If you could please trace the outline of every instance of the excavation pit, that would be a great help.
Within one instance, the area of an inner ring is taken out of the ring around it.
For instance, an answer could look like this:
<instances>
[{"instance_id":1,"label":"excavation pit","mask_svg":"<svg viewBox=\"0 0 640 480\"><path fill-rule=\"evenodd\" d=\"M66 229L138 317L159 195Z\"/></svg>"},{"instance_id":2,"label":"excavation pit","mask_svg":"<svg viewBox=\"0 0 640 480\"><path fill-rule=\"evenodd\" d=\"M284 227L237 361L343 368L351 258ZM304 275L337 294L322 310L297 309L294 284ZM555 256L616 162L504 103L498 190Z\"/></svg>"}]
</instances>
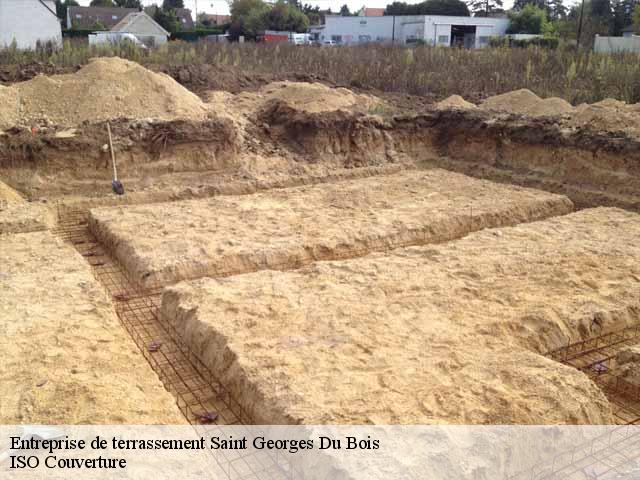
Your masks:
<instances>
[{"instance_id":1,"label":"excavation pit","mask_svg":"<svg viewBox=\"0 0 640 480\"><path fill-rule=\"evenodd\" d=\"M159 204L93 209L90 214L90 229L102 244L109 248L137 283L149 288L206 276L224 276L266 269L292 269L317 260L328 260L361 256L373 251L383 251L398 247L442 242L461 237L472 231L536 220L571 212L572 204L566 197L518 187L509 187L440 170L403 172L399 174L271 191L243 196L222 196L210 199Z\"/></svg>"},{"instance_id":2,"label":"excavation pit","mask_svg":"<svg viewBox=\"0 0 640 480\"><path fill-rule=\"evenodd\" d=\"M377 253L358 259L316 263L294 272L265 271L219 279L202 278L166 288L161 309L161 320L169 323L258 423L343 423L588 424L613 423L611 407L604 395L585 374L540 355L563 344L639 322L638 293L640 289L640 216L620 210L599 208L509 228L485 230L445 244L399 249L387 254Z\"/></svg>"},{"instance_id":3,"label":"excavation pit","mask_svg":"<svg viewBox=\"0 0 640 480\"><path fill-rule=\"evenodd\" d=\"M113 307L103 288L94 277L88 263L69 245L56 238L49 232L0 235L0 350L3 354L0 368L0 424L172 424L185 422L172 396L167 392L118 321Z\"/></svg>"}]
</instances>

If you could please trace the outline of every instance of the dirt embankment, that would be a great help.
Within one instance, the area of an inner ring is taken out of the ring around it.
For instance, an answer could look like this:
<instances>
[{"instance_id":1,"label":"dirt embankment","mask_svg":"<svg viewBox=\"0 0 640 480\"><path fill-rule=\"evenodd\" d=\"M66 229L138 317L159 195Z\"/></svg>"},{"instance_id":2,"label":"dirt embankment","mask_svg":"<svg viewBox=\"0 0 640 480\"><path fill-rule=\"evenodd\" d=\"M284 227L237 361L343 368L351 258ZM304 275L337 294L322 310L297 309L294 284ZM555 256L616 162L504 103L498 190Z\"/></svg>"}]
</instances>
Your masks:
<instances>
[{"instance_id":1,"label":"dirt embankment","mask_svg":"<svg viewBox=\"0 0 640 480\"><path fill-rule=\"evenodd\" d=\"M70 129L44 128L34 131L16 128L6 131L4 135L0 135L0 177L29 197L37 197L41 195L73 194L86 190L85 186L98 180L103 182L111 178L112 170L106 124L101 122ZM231 122L222 118L214 118L197 122L184 120L164 121L120 121L111 123L119 176L123 178L134 176L140 178L152 175L190 171L221 171L237 168L239 145L237 133ZM88 190L87 196L94 196ZM83 185L73 185L79 181Z\"/></svg>"}]
</instances>

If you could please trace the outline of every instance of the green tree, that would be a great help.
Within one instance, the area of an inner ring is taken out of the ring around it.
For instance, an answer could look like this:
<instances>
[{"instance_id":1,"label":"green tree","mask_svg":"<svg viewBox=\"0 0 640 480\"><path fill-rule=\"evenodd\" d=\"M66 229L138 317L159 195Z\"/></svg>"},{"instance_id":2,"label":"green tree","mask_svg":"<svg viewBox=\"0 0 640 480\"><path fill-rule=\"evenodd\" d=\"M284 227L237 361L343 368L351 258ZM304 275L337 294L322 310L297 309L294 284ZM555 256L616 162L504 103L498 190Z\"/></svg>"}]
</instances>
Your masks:
<instances>
[{"instance_id":1,"label":"green tree","mask_svg":"<svg viewBox=\"0 0 640 480\"><path fill-rule=\"evenodd\" d=\"M632 24L636 32L640 31L640 4L636 5L633 11L632 18Z\"/></svg>"},{"instance_id":2,"label":"green tree","mask_svg":"<svg viewBox=\"0 0 640 480\"><path fill-rule=\"evenodd\" d=\"M468 9L475 15L473 16L484 17L488 16L493 13L503 12L503 0L468 0L467 3Z\"/></svg>"},{"instance_id":3,"label":"green tree","mask_svg":"<svg viewBox=\"0 0 640 480\"><path fill-rule=\"evenodd\" d=\"M404 2L395 2L387 6L385 10L385 15L440 15L467 16L471 15L467 6L462 0L426 0L417 4L408 4Z\"/></svg>"},{"instance_id":4,"label":"green tree","mask_svg":"<svg viewBox=\"0 0 640 480\"><path fill-rule=\"evenodd\" d=\"M339 15L342 16L352 16L352 14L347 4L345 4L340 8L339 13Z\"/></svg>"},{"instance_id":5,"label":"green tree","mask_svg":"<svg viewBox=\"0 0 640 480\"><path fill-rule=\"evenodd\" d=\"M233 0L230 6L231 22L229 32L232 38L238 38L241 34L254 39L259 32L266 29L265 19L265 15L268 10L267 4L262 0Z\"/></svg>"},{"instance_id":6,"label":"green tree","mask_svg":"<svg viewBox=\"0 0 640 480\"><path fill-rule=\"evenodd\" d=\"M175 10L171 9L170 10L166 10L159 8L155 8L153 15L153 19L161 26L170 33L174 33L180 30L180 23L176 15Z\"/></svg>"},{"instance_id":7,"label":"green tree","mask_svg":"<svg viewBox=\"0 0 640 480\"><path fill-rule=\"evenodd\" d=\"M123 8L136 8L140 10L142 10L143 6L142 5L141 0L113 0L118 7Z\"/></svg>"},{"instance_id":8,"label":"green tree","mask_svg":"<svg viewBox=\"0 0 640 480\"><path fill-rule=\"evenodd\" d=\"M75 0L56 0L55 4L56 8L56 13L59 19L66 25L67 11L69 6L79 6L78 2Z\"/></svg>"},{"instance_id":9,"label":"green tree","mask_svg":"<svg viewBox=\"0 0 640 480\"><path fill-rule=\"evenodd\" d=\"M514 10L509 13L510 25L506 33L514 34L516 33L529 34L543 34L547 23L546 11L532 4L527 4L520 10Z\"/></svg>"},{"instance_id":10,"label":"green tree","mask_svg":"<svg viewBox=\"0 0 640 480\"><path fill-rule=\"evenodd\" d=\"M90 6L97 7L114 7L115 5L112 0L91 0L90 5Z\"/></svg>"},{"instance_id":11,"label":"green tree","mask_svg":"<svg viewBox=\"0 0 640 480\"><path fill-rule=\"evenodd\" d=\"M173 10L181 8L185 8L183 0L163 0L162 7L162 9L166 11Z\"/></svg>"}]
</instances>

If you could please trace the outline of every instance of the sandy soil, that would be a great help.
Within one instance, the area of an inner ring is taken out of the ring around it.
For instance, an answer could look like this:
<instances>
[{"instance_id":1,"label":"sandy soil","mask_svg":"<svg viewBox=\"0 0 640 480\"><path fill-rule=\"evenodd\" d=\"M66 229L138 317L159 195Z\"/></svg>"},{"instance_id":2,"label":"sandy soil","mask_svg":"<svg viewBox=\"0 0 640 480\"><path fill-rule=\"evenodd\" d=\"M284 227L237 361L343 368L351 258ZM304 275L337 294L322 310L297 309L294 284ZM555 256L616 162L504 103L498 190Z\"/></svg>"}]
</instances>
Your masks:
<instances>
[{"instance_id":1,"label":"sandy soil","mask_svg":"<svg viewBox=\"0 0 640 480\"><path fill-rule=\"evenodd\" d=\"M162 204L92 209L89 222L91 230L102 243L110 248L136 281L147 287L169 284L182 279L230 275L268 268L275 269L293 268L317 260L347 258L401 246L425 244L453 239L482 228L515 224L566 213L572 210L572 203L564 197L526 189L507 187L439 170L405 172L393 175L305 187L269 191L248 196L227 196L210 199Z\"/></svg>"},{"instance_id":2,"label":"sandy soil","mask_svg":"<svg viewBox=\"0 0 640 480\"><path fill-rule=\"evenodd\" d=\"M0 180L0 202L24 202L23 197L14 189L5 183Z\"/></svg>"},{"instance_id":3,"label":"sandy soil","mask_svg":"<svg viewBox=\"0 0 640 480\"><path fill-rule=\"evenodd\" d=\"M254 415L257 422L310 423L604 423L612 421L609 405L600 391L584 374L534 353L638 321L640 282L640 248L635 240L640 234L640 216L615 209L594 209L525 225L474 233L462 239L441 245L408 248L347 261L317 263L292 273L267 271L221 279L202 279L169 287L163 296L162 318L173 323L203 359Z\"/></svg>"},{"instance_id":4,"label":"sandy soil","mask_svg":"<svg viewBox=\"0 0 640 480\"><path fill-rule=\"evenodd\" d=\"M484 109L517 114L534 116L554 116L572 113L574 110L571 104L561 98L553 97L542 99L528 89L522 89L487 98L480 107Z\"/></svg>"},{"instance_id":5,"label":"sandy soil","mask_svg":"<svg viewBox=\"0 0 640 480\"><path fill-rule=\"evenodd\" d=\"M465 100L464 98L459 95L452 95L441 101L436 103L435 106L438 109L462 109L464 110L469 109L474 109L478 107L474 104Z\"/></svg>"},{"instance_id":6,"label":"sandy soil","mask_svg":"<svg viewBox=\"0 0 640 480\"><path fill-rule=\"evenodd\" d=\"M27 202L17 202L13 201L7 202L0 201L0 234L13 233L29 232L45 230L52 228L56 223L56 215L53 209L49 206L45 204L35 202L31 203Z\"/></svg>"},{"instance_id":7,"label":"sandy soil","mask_svg":"<svg viewBox=\"0 0 640 480\"><path fill-rule=\"evenodd\" d=\"M185 423L173 397L167 392L116 318L113 308L102 288L94 278L86 261L70 246L61 242L47 232L30 233L0 236L0 350L2 354L0 368L0 423L85 424L138 424Z\"/></svg>"},{"instance_id":8,"label":"sandy soil","mask_svg":"<svg viewBox=\"0 0 640 480\"><path fill-rule=\"evenodd\" d=\"M50 76L38 76L28 81L0 88L0 128L5 128L15 124L44 121L62 125L75 125L85 121L93 122L118 118L154 118L169 119L180 118L203 119L207 116L208 110L200 99L166 75L152 72L136 63L115 57L94 59L76 73Z\"/></svg>"}]
</instances>

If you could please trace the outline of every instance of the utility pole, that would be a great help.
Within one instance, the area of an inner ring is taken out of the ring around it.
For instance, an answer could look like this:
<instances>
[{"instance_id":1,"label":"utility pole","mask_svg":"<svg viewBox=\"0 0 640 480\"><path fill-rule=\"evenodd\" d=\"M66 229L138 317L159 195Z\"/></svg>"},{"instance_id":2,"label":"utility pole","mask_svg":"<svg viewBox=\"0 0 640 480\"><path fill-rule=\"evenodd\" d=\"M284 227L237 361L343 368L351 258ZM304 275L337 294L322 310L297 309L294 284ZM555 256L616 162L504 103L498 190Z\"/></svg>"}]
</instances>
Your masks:
<instances>
[{"instance_id":1,"label":"utility pole","mask_svg":"<svg viewBox=\"0 0 640 480\"><path fill-rule=\"evenodd\" d=\"M577 50L579 50L583 23L584 8L585 2L586 1L582 0L580 13L579 17L579 21L577 35Z\"/></svg>"}]
</instances>

